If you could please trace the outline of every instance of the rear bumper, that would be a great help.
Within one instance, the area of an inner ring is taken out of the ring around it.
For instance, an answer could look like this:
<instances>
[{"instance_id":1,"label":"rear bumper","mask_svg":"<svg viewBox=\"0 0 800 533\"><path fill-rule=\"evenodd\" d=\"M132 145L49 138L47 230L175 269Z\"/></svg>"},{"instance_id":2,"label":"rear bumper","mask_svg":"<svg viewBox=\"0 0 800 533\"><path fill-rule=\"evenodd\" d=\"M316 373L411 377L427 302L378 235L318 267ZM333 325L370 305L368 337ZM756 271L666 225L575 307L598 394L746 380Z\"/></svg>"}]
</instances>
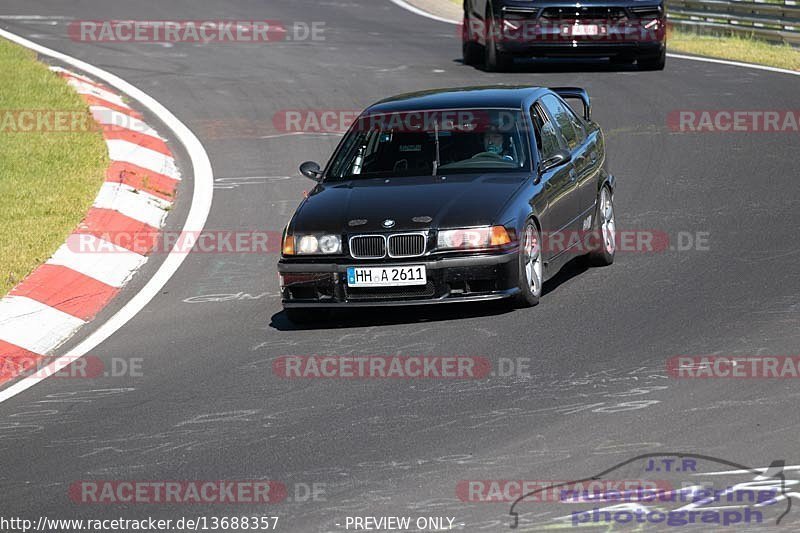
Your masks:
<instances>
[{"instance_id":1,"label":"rear bumper","mask_svg":"<svg viewBox=\"0 0 800 533\"><path fill-rule=\"evenodd\" d=\"M333 263L300 262L280 260L278 270L281 275L281 294L283 307L356 307L418 305L445 303L491 301L510 297L518 293L518 255L516 251L502 254L415 260L411 259L402 262L368 263L352 260ZM352 288L347 286L346 271L349 266L384 266L405 264L425 265L428 282L426 286L371 288Z\"/></svg>"}]
</instances>

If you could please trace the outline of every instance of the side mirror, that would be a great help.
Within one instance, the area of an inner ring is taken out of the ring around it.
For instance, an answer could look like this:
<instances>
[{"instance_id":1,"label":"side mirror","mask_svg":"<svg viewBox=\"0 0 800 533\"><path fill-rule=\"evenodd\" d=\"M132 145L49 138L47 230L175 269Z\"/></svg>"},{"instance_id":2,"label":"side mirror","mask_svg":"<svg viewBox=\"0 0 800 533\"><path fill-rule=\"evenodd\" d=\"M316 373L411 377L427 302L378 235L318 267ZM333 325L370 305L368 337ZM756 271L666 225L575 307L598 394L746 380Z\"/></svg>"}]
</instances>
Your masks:
<instances>
[{"instance_id":1,"label":"side mirror","mask_svg":"<svg viewBox=\"0 0 800 533\"><path fill-rule=\"evenodd\" d=\"M320 181L322 177L322 171L318 163L311 161L306 161L300 165L299 169L302 175L311 179L315 181Z\"/></svg>"},{"instance_id":2,"label":"side mirror","mask_svg":"<svg viewBox=\"0 0 800 533\"><path fill-rule=\"evenodd\" d=\"M551 157L539 163L539 173L547 172L546 171L563 165L571 161L571 153L566 150L561 150Z\"/></svg>"}]
</instances>

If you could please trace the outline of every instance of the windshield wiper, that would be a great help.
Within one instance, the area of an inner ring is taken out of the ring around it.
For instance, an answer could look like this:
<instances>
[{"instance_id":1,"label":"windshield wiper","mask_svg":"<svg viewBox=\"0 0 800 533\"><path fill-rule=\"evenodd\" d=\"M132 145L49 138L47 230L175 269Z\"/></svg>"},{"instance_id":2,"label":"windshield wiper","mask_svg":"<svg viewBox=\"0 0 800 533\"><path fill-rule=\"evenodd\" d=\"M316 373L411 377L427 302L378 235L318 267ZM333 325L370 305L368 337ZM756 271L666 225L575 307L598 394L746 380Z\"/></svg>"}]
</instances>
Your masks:
<instances>
[{"instance_id":1,"label":"windshield wiper","mask_svg":"<svg viewBox=\"0 0 800 533\"><path fill-rule=\"evenodd\" d=\"M436 157L433 163L433 171L432 175L436 177L440 163L440 147L438 129L438 123L434 122L435 138L435 153Z\"/></svg>"}]
</instances>

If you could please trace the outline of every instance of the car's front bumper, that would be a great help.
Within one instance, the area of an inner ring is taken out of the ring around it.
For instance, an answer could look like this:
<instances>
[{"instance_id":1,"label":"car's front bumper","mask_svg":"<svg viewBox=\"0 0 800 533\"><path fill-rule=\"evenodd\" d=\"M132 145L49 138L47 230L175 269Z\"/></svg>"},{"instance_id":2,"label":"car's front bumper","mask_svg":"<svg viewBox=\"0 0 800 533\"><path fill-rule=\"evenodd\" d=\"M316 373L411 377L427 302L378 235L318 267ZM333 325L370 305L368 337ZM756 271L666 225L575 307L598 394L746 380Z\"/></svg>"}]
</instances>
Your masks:
<instances>
[{"instance_id":1,"label":"car's front bumper","mask_svg":"<svg viewBox=\"0 0 800 533\"><path fill-rule=\"evenodd\" d=\"M633 58L646 57L659 57L667 46L662 42L635 42L619 43L597 42L586 41L588 42L562 43L504 43L498 47L504 52L517 56L564 58L569 57L581 58L604 57L617 57L624 56Z\"/></svg>"},{"instance_id":2,"label":"car's front bumper","mask_svg":"<svg viewBox=\"0 0 800 533\"><path fill-rule=\"evenodd\" d=\"M377 306L418 305L445 303L485 301L507 298L518 293L518 255L515 251L500 254L411 259L399 261L367 262L344 258L336 262L299 261L282 259L278 264L278 270L281 275L281 294L284 307L354 307ZM347 286L346 271L349 266L389 266L393 265L425 265L428 283L424 286L365 288L355 288Z\"/></svg>"}]
</instances>

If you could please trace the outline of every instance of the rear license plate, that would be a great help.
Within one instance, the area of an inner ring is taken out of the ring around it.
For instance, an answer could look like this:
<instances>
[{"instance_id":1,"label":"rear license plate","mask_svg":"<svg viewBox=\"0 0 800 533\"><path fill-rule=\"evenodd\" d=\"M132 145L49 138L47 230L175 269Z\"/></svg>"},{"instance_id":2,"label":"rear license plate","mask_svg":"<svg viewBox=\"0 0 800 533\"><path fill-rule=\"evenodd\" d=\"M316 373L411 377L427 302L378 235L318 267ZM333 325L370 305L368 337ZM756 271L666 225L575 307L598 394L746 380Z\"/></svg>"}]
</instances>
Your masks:
<instances>
[{"instance_id":1,"label":"rear license plate","mask_svg":"<svg viewBox=\"0 0 800 533\"><path fill-rule=\"evenodd\" d=\"M401 266L373 267L347 267L347 283L349 287L384 287L418 285L425 285L427 282L426 269L424 265L405 265Z\"/></svg>"},{"instance_id":2,"label":"rear license plate","mask_svg":"<svg viewBox=\"0 0 800 533\"><path fill-rule=\"evenodd\" d=\"M571 27L571 35L576 36L594 36L599 35L600 31L598 25L590 24L576 24Z\"/></svg>"}]
</instances>

